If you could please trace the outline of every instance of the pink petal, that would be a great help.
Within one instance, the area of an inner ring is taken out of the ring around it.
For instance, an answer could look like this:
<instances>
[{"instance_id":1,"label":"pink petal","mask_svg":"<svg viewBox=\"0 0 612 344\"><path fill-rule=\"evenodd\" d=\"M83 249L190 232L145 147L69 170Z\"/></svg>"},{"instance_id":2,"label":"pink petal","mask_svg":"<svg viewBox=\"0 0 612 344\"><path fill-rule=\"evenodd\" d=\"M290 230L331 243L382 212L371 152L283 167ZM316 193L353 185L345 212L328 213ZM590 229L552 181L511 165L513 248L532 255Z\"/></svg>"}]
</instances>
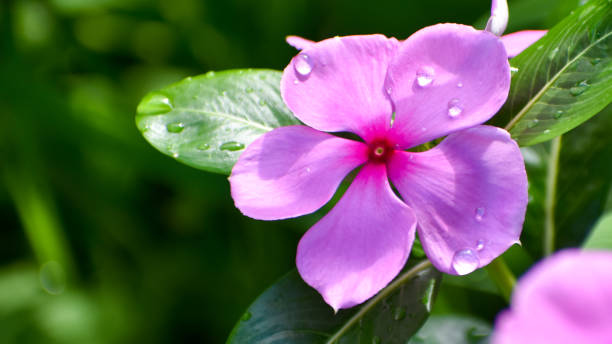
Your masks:
<instances>
[{"instance_id":1,"label":"pink petal","mask_svg":"<svg viewBox=\"0 0 612 344\"><path fill-rule=\"evenodd\" d=\"M507 52L509 58L512 58L518 55L524 50L537 41L543 36L547 33L547 30L532 30L528 31L521 31L506 35L502 36L501 40Z\"/></svg>"},{"instance_id":2,"label":"pink petal","mask_svg":"<svg viewBox=\"0 0 612 344\"><path fill-rule=\"evenodd\" d=\"M579 251L574 249L562 251L539 263L521 278L515 288L511 304L511 309L500 314L496 321L493 343L498 344L533 343L544 343L571 344L575 343L606 344L612 343L612 253L608 251Z\"/></svg>"},{"instance_id":3,"label":"pink petal","mask_svg":"<svg viewBox=\"0 0 612 344\"><path fill-rule=\"evenodd\" d=\"M498 37L486 32L476 30L471 27L455 24L440 24L425 28L415 33L402 43L390 65L387 86L391 91L391 97L395 106L396 115L392 131L395 141L405 148L415 146L443 136L455 131L483 123L492 117L504 103L508 94L510 83L510 71L505 50Z\"/></svg>"},{"instance_id":4,"label":"pink petal","mask_svg":"<svg viewBox=\"0 0 612 344\"><path fill-rule=\"evenodd\" d=\"M501 36L505 30L507 26L509 15L508 5L506 0L492 0L491 16L488 21L485 30L497 36Z\"/></svg>"},{"instance_id":5,"label":"pink petal","mask_svg":"<svg viewBox=\"0 0 612 344\"><path fill-rule=\"evenodd\" d=\"M389 185L384 164L366 164L336 206L303 236L299 244L297 254L297 267L303 279L310 285L319 291L327 303L336 310L350 307L363 302L374 295L388 284L399 272L405 264L414 239L415 227L415 219L411 210L395 196Z\"/></svg>"},{"instance_id":6,"label":"pink petal","mask_svg":"<svg viewBox=\"0 0 612 344\"><path fill-rule=\"evenodd\" d=\"M289 126L275 129L265 134L249 145L234 167L230 177L231 193L237 208L245 215L257 219L270 220L294 217L313 212L329 201L340 183L349 172L367 160L367 146L360 142L344 139L320 132L304 126Z\"/></svg>"},{"instance_id":7,"label":"pink petal","mask_svg":"<svg viewBox=\"0 0 612 344\"><path fill-rule=\"evenodd\" d=\"M417 216L419 236L428 257L439 270L451 274L465 274L487 264L519 240L527 204L527 179L523 160L517 145L503 129L489 126L476 126L450 135L435 148L422 153L396 152L389 161L389 176L404 200L413 210Z\"/></svg>"},{"instance_id":8,"label":"pink petal","mask_svg":"<svg viewBox=\"0 0 612 344\"><path fill-rule=\"evenodd\" d=\"M324 131L349 131L357 134L367 141L377 137L389 127L392 111L392 107L383 87L388 64L396 49L398 41L381 35L337 37L319 42L305 49L292 59L291 63L285 68L281 82L281 91L284 101L300 120L313 128Z\"/></svg>"},{"instance_id":9,"label":"pink petal","mask_svg":"<svg viewBox=\"0 0 612 344\"><path fill-rule=\"evenodd\" d=\"M287 36L286 38L286 42L290 45L298 50L302 50L310 47L315 44L315 42L298 36Z\"/></svg>"}]
</instances>

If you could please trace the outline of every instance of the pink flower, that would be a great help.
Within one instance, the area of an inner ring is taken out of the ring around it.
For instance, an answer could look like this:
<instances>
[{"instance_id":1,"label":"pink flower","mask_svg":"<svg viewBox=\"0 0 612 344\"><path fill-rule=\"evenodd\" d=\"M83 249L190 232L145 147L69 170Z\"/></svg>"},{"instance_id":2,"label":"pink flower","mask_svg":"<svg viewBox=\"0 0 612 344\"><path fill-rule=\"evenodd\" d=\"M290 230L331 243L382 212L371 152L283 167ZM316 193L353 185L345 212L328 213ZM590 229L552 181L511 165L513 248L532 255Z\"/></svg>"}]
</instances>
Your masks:
<instances>
[{"instance_id":1,"label":"pink flower","mask_svg":"<svg viewBox=\"0 0 612 344\"><path fill-rule=\"evenodd\" d=\"M612 343L612 252L582 251L570 249L558 253L539 263L520 279L516 287L512 298L511 309L503 312L497 318L493 340L495 344L515 343L536 344L544 343L567 344L574 343L607 344Z\"/></svg>"},{"instance_id":2,"label":"pink flower","mask_svg":"<svg viewBox=\"0 0 612 344\"><path fill-rule=\"evenodd\" d=\"M520 150L507 132L499 128L479 125L493 116L506 100L510 83L510 71L504 46L495 35L458 24L441 24L422 29L403 42L380 35L338 37L310 44L292 60L283 73L281 91L285 103L306 126L281 127L262 136L246 148L230 175L232 197L242 213L255 219L272 220L295 217L313 212L329 201L342 180L351 171L362 166L352 184L334 208L301 238L295 262L303 279L322 294L326 302L335 309L351 307L368 299L389 283L406 263L417 229L427 256L439 270L452 274L465 274L487 264L519 239L527 202L526 175ZM405 150L445 136L445 140L429 151L417 153ZM345 139L324 132L353 132L365 142ZM393 192L390 182L398 189L401 199Z\"/></svg>"}]
</instances>

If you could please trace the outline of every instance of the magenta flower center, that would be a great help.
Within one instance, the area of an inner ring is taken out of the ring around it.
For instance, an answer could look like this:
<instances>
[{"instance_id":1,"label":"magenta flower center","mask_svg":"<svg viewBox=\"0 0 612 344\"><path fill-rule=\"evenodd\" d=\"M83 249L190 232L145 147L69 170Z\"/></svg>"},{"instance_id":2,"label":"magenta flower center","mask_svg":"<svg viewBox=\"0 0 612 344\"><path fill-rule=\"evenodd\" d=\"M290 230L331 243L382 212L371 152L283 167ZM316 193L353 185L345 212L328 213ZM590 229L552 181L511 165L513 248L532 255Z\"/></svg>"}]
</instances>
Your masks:
<instances>
[{"instance_id":1,"label":"magenta flower center","mask_svg":"<svg viewBox=\"0 0 612 344\"><path fill-rule=\"evenodd\" d=\"M388 141L383 139L384 140L376 140L369 144L369 161L376 163L386 163L394 152L394 148Z\"/></svg>"}]
</instances>

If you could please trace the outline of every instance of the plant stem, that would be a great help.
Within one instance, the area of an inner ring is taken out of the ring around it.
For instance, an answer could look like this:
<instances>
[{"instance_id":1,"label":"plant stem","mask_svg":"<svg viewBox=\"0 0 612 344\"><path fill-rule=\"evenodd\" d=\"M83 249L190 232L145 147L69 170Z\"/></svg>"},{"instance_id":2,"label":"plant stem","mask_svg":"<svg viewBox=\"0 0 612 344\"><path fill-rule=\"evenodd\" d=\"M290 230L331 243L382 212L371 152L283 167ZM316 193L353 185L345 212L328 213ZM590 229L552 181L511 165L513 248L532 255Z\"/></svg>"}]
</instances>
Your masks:
<instances>
[{"instance_id":1,"label":"plant stem","mask_svg":"<svg viewBox=\"0 0 612 344\"><path fill-rule=\"evenodd\" d=\"M514 286L516 283L516 278L510 270L502 257L500 256L494 260L485 268L488 274L492 281L496 284L505 300L509 302Z\"/></svg>"},{"instance_id":2,"label":"plant stem","mask_svg":"<svg viewBox=\"0 0 612 344\"><path fill-rule=\"evenodd\" d=\"M558 175L559 161L562 143L562 136L559 136L551 141L551 151L548 162L548 167L546 183L545 216L545 221L543 247L544 256L549 256L554 252L555 244L555 218L556 196L557 181Z\"/></svg>"}]
</instances>

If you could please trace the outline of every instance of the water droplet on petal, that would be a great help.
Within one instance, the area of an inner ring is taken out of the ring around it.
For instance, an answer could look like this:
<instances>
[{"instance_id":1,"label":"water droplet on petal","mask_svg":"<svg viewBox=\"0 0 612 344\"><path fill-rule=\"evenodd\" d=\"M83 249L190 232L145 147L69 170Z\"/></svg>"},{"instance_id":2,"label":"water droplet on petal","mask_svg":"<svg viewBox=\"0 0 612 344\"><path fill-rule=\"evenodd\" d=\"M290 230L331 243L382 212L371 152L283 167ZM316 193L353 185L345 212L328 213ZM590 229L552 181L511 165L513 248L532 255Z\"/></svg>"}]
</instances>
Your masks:
<instances>
[{"instance_id":1,"label":"water droplet on petal","mask_svg":"<svg viewBox=\"0 0 612 344\"><path fill-rule=\"evenodd\" d=\"M244 144L238 142L232 141L224 143L218 148L221 150L232 151L236 151L244 149Z\"/></svg>"},{"instance_id":2,"label":"water droplet on petal","mask_svg":"<svg viewBox=\"0 0 612 344\"><path fill-rule=\"evenodd\" d=\"M458 82L457 85L458 88L462 88L463 87L463 83L462 82Z\"/></svg>"},{"instance_id":3,"label":"water droplet on petal","mask_svg":"<svg viewBox=\"0 0 612 344\"><path fill-rule=\"evenodd\" d=\"M564 112L561 110L559 110L555 112L553 116L556 120L557 119L561 118Z\"/></svg>"},{"instance_id":4,"label":"water droplet on petal","mask_svg":"<svg viewBox=\"0 0 612 344\"><path fill-rule=\"evenodd\" d=\"M393 319L397 321L404 319L406 315L406 311L404 307L398 307L395 307L393 311Z\"/></svg>"},{"instance_id":5,"label":"water droplet on petal","mask_svg":"<svg viewBox=\"0 0 612 344\"><path fill-rule=\"evenodd\" d=\"M477 221L481 221L483 218L485 214L485 208L481 207L479 207L475 209L475 218Z\"/></svg>"},{"instance_id":6,"label":"water droplet on petal","mask_svg":"<svg viewBox=\"0 0 612 344\"><path fill-rule=\"evenodd\" d=\"M299 84L299 80L295 79L293 83L296 85Z\"/></svg>"},{"instance_id":7,"label":"water droplet on petal","mask_svg":"<svg viewBox=\"0 0 612 344\"><path fill-rule=\"evenodd\" d=\"M477 243L476 247L477 251L481 251L484 247L484 240L481 239L477 241Z\"/></svg>"},{"instance_id":8,"label":"water droplet on petal","mask_svg":"<svg viewBox=\"0 0 612 344\"><path fill-rule=\"evenodd\" d=\"M452 260L452 268L460 275L465 275L475 270L479 265L479 259L478 254L471 249L463 249L456 252L455 253Z\"/></svg>"},{"instance_id":9,"label":"water droplet on petal","mask_svg":"<svg viewBox=\"0 0 612 344\"><path fill-rule=\"evenodd\" d=\"M434 80L435 76L435 70L431 67L426 66L418 69L416 73L416 79L418 86L422 87L423 88L430 86Z\"/></svg>"},{"instance_id":10,"label":"water droplet on petal","mask_svg":"<svg viewBox=\"0 0 612 344\"><path fill-rule=\"evenodd\" d=\"M180 122L175 122L177 123L170 123L166 125L166 128L168 132L173 133L178 133L182 132L185 126L184 123Z\"/></svg>"},{"instance_id":11,"label":"water droplet on petal","mask_svg":"<svg viewBox=\"0 0 612 344\"><path fill-rule=\"evenodd\" d=\"M448 114L451 118L455 118L461 114L463 110L460 103L460 99L454 98L449 101L448 106Z\"/></svg>"},{"instance_id":12,"label":"water droplet on petal","mask_svg":"<svg viewBox=\"0 0 612 344\"><path fill-rule=\"evenodd\" d=\"M300 76L305 77L309 76L312 71L313 67L313 66L312 62L310 58L307 54L301 53L296 58L294 62L294 68L295 70Z\"/></svg>"},{"instance_id":13,"label":"water droplet on petal","mask_svg":"<svg viewBox=\"0 0 612 344\"><path fill-rule=\"evenodd\" d=\"M390 96L392 93L392 89L390 86L386 88L385 91L387 94L388 95Z\"/></svg>"}]
</instances>

